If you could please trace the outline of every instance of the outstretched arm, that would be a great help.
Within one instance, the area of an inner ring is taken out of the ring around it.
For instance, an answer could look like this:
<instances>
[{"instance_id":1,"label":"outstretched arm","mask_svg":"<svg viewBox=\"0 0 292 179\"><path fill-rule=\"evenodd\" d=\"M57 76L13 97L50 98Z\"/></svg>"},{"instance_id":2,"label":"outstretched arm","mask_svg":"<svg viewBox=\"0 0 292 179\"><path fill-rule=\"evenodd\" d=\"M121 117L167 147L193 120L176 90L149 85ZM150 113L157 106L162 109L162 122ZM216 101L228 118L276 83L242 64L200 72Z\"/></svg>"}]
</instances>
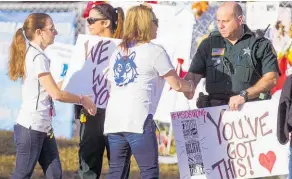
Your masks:
<instances>
[{"instance_id":1,"label":"outstretched arm","mask_svg":"<svg viewBox=\"0 0 292 179\"><path fill-rule=\"evenodd\" d=\"M164 78L171 87L173 89L176 91L181 92L186 92L190 91L191 92L193 91L195 87L192 81L188 81L183 79L179 77L174 69L173 69L169 71L169 72L162 76L164 77Z\"/></svg>"},{"instance_id":2,"label":"outstretched arm","mask_svg":"<svg viewBox=\"0 0 292 179\"><path fill-rule=\"evenodd\" d=\"M46 73L42 73L38 74L38 78L40 83L44 88L49 95L55 100L62 102L73 103L77 103L81 104L84 108L88 110L88 111L91 115L95 115L96 113L96 107L94 103L92 101L90 97L86 96L80 96L64 91L60 90L54 80L50 72L44 72Z\"/></svg>"},{"instance_id":3,"label":"outstretched arm","mask_svg":"<svg viewBox=\"0 0 292 179\"><path fill-rule=\"evenodd\" d=\"M199 74L191 73L193 72L188 72L184 79L188 81L191 80L193 82L194 86L194 91L190 92L184 92L185 97L189 100L191 100L193 98L195 91L196 88L198 84L203 77L203 75Z\"/></svg>"}]
</instances>

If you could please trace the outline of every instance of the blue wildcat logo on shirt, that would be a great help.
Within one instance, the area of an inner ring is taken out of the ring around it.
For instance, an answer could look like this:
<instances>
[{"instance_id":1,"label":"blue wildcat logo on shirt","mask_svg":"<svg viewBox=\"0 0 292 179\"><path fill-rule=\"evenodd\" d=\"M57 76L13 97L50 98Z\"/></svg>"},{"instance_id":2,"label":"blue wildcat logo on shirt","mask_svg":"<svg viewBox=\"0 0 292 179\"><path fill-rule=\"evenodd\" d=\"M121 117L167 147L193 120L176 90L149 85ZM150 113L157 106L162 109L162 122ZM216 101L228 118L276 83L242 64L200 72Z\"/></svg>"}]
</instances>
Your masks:
<instances>
[{"instance_id":1,"label":"blue wildcat logo on shirt","mask_svg":"<svg viewBox=\"0 0 292 179\"><path fill-rule=\"evenodd\" d=\"M114 78L117 86L125 86L130 83L134 81L135 77L136 79L139 74L137 72L137 67L134 61L136 54L137 53L133 52L128 56L121 56L121 54L119 52L116 57L116 61L113 68L114 74Z\"/></svg>"}]
</instances>

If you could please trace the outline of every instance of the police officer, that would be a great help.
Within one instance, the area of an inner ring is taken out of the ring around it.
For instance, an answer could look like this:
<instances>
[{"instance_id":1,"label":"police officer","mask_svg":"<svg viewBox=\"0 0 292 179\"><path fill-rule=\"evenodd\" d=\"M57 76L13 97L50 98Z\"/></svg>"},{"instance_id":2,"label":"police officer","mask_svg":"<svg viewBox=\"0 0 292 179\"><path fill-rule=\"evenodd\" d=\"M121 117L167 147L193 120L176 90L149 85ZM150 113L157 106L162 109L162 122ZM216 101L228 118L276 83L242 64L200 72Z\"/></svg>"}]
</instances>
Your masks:
<instances>
[{"instance_id":1,"label":"police officer","mask_svg":"<svg viewBox=\"0 0 292 179\"><path fill-rule=\"evenodd\" d=\"M248 101L261 99L266 99L269 92L276 84L279 73L279 69L277 61L277 57L273 47L269 40L263 38L258 38L243 22L242 8L237 2L224 2L218 9L216 13L218 32L213 33L201 43L193 59L188 73L185 78L188 80L193 80L196 86L202 77L206 77L206 90L209 94L207 96L200 94L197 104L198 107L205 107L223 105L228 104L231 110L238 110L238 107ZM189 99L193 99L194 92L187 92L183 94Z\"/></svg>"}]
</instances>

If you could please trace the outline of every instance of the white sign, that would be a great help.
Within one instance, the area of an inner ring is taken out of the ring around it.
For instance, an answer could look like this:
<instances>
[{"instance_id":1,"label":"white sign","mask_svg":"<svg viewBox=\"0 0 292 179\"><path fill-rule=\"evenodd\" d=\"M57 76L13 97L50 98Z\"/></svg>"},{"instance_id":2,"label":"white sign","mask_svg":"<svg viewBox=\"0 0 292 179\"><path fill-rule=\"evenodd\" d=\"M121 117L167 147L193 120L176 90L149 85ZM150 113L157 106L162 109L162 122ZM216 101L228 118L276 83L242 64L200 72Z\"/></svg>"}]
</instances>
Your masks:
<instances>
[{"instance_id":1,"label":"white sign","mask_svg":"<svg viewBox=\"0 0 292 179\"><path fill-rule=\"evenodd\" d=\"M272 25L273 27L278 18L279 4L279 2L246 2L246 23L251 30L262 29L266 29L270 23L271 27Z\"/></svg>"},{"instance_id":2,"label":"white sign","mask_svg":"<svg viewBox=\"0 0 292 179\"><path fill-rule=\"evenodd\" d=\"M104 38L96 36L86 35L78 35L78 37L71 60L70 67L64 80L62 88L63 89L74 94L91 95L94 102L99 108L105 108L107 104L109 96L108 82L106 78L109 62L111 55L121 41L117 39Z\"/></svg>"},{"instance_id":3,"label":"white sign","mask_svg":"<svg viewBox=\"0 0 292 179\"><path fill-rule=\"evenodd\" d=\"M187 152L180 155L181 158L190 158L188 150L193 150L193 148L187 149L189 138L187 141L185 136L191 136L189 129L195 123L197 127L198 137L190 137L200 142L200 151L202 155L204 170L208 179L243 178L252 178L279 175L284 175L288 173L289 150L288 145L283 146L279 144L276 134L278 103L278 99L246 103L240 111L228 111L226 106L215 107L172 113L172 117L174 125L176 138L181 144L177 143L177 150L180 147ZM183 163L179 163L180 168L184 167L184 174L191 169L186 163L191 160L181 159ZM199 151L196 144L194 148ZM186 124L187 128L182 125ZM179 150L177 152L179 157Z\"/></svg>"},{"instance_id":4,"label":"white sign","mask_svg":"<svg viewBox=\"0 0 292 179\"><path fill-rule=\"evenodd\" d=\"M70 62L72 54L73 54L74 45L67 44L63 43L56 42L47 48L46 48L45 52L48 57L49 58L51 63L50 66L50 71L54 79L57 83L63 80L66 74L69 67Z\"/></svg>"}]
</instances>

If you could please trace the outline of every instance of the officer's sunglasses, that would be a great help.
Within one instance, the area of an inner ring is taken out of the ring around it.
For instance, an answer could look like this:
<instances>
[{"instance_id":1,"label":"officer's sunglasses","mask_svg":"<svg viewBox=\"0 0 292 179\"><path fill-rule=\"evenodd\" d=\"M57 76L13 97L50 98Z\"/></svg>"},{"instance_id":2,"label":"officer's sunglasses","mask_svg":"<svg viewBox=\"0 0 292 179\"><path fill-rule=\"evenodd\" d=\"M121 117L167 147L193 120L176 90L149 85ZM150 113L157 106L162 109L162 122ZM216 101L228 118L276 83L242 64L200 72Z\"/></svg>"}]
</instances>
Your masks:
<instances>
[{"instance_id":1,"label":"officer's sunglasses","mask_svg":"<svg viewBox=\"0 0 292 179\"><path fill-rule=\"evenodd\" d=\"M89 25L91 25L98 21L102 20L106 20L106 18L97 18L89 17L91 18L87 18L87 21Z\"/></svg>"}]
</instances>

